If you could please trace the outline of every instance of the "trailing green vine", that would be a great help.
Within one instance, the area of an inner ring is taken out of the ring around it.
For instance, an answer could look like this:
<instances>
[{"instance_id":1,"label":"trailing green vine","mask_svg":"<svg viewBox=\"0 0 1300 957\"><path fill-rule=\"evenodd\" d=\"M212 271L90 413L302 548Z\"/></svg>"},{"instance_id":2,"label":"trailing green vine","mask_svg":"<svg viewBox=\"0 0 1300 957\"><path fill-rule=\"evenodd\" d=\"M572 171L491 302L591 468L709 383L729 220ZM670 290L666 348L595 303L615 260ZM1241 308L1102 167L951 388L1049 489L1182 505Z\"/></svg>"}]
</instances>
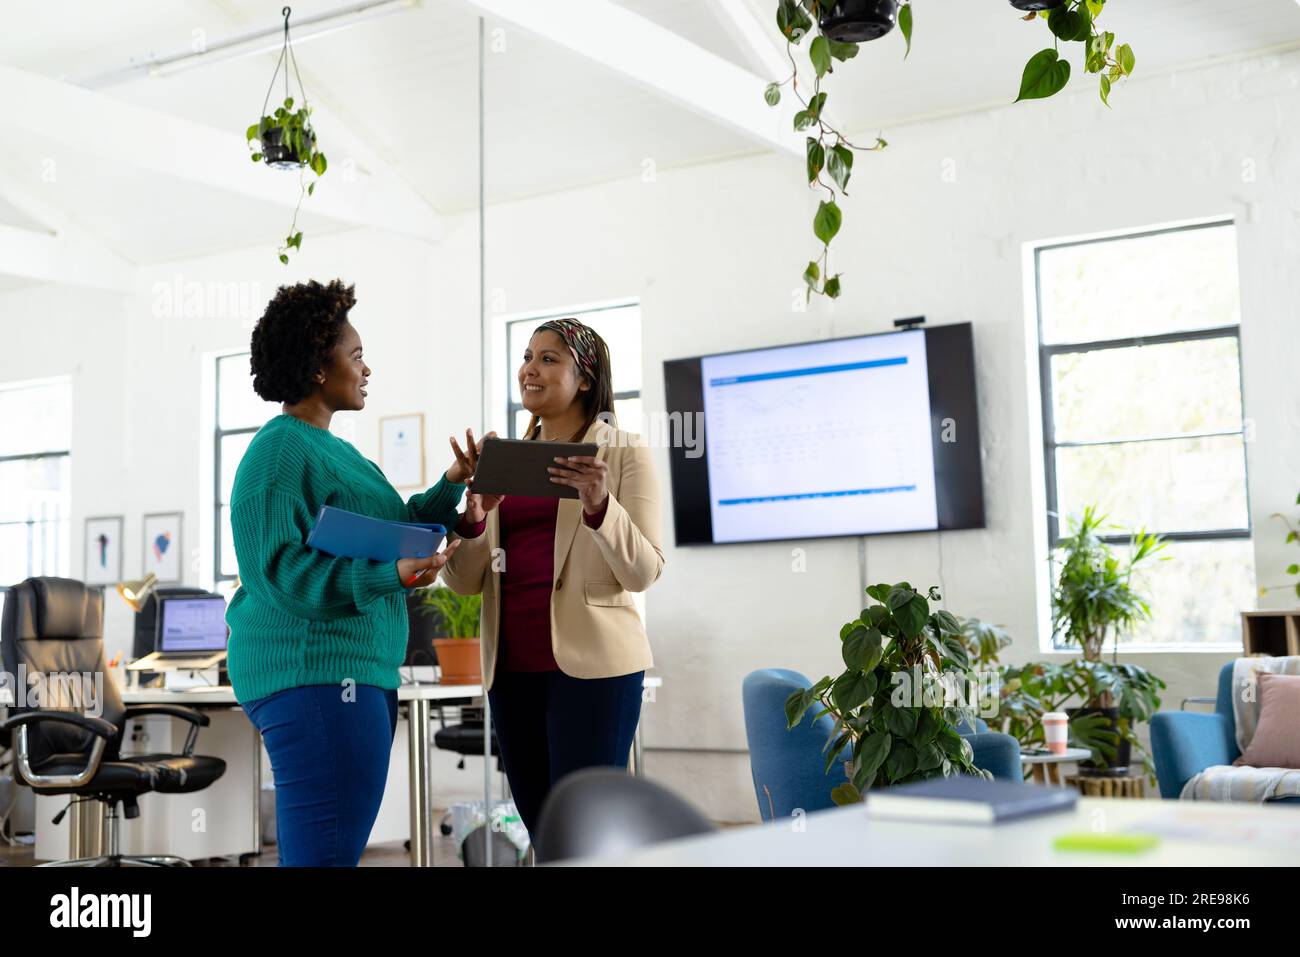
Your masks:
<instances>
[{"instance_id":1,"label":"trailing green vine","mask_svg":"<svg viewBox=\"0 0 1300 957\"><path fill-rule=\"evenodd\" d=\"M262 107L260 120L247 128L246 139L253 163L261 162L278 169L298 169L300 192L288 235L277 251L279 261L287 266L289 249L301 250L303 233L297 229L297 220L304 198L313 194L316 183L327 169L326 156L317 148L317 137L310 120L312 109L308 104L290 38L291 7L285 6L281 12L284 19L284 34L283 45ZM270 115L266 113L271 93L281 69L284 73L285 96L282 104ZM289 94L289 75L290 65L294 72L303 104L295 111L293 98ZM317 179L307 184L306 173L309 168Z\"/></svg>"},{"instance_id":2,"label":"trailing green vine","mask_svg":"<svg viewBox=\"0 0 1300 957\"><path fill-rule=\"evenodd\" d=\"M300 193L289 232L283 245L276 250L281 264L288 264L288 249L301 249L302 232L297 229L297 221L303 199L313 193L316 181L306 182L306 173L309 168L315 175L317 180L324 174L328 166L325 154L318 149L316 135L310 123L311 108L305 105L294 112L294 99L287 97L271 116L264 115L259 122L248 127L246 135L253 162L263 162L281 168L300 167L299 181Z\"/></svg>"},{"instance_id":3,"label":"trailing green vine","mask_svg":"<svg viewBox=\"0 0 1300 957\"><path fill-rule=\"evenodd\" d=\"M781 102L783 88L787 86L801 107L792 118L795 132L805 132L805 167L809 189L825 190L813 219L813 234L822 246L818 257L808 262L802 276L808 300L815 293L835 300L842 291L841 274L830 269L830 244L843 225L843 212L837 200L848 196L847 188L852 172L855 152L878 152L889 145L879 133L871 145L856 146L827 117L827 93L822 87L825 78L834 72L835 64L847 62L858 54L860 43L835 41L821 30L824 19L836 5L830 0L777 0L776 25L784 39L791 70L789 75L766 85L763 98L773 108ZM1085 46L1084 70L1100 77L1101 100L1108 108L1112 83L1134 72L1135 57L1129 44L1115 45L1115 34L1097 30L1096 22L1107 0L1057 0L1054 9L1031 12L1024 20L1044 19L1053 37L1053 46L1033 55L1025 66L1017 101L1050 97L1065 87L1070 77L1070 63L1061 57L1060 42L1079 42ZM912 2L897 5L897 24L905 43L904 60L910 54L913 32ZM794 51L808 35L812 37L806 49L813 74L810 96L800 89L800 66Z\"/></svg>"},{"instance_id":4,"label":"trailing green vine","mask_svg":"<svg viewBox=\"0 0 1300 957\"><path fill-rule=\"evenodd\" d=\"M1300 531L1297 530L1300 523L1294 525L1283 513L1274 513L1272 517L1280 520L1286 529L1285 544L1300 543ZM1266 596L1268 592L1282 588L1294 591L1296 595L1300 597L1300 581L1289 584L1277 586L1260 586L1259 591L1260 597ZM1300 575L1300 563L1294 562L1288 564L1285 571L1288 576L1295 576ZM1296 505L1300 507L1300 495L1296 496Z\"/></svg>"}]
</instances>

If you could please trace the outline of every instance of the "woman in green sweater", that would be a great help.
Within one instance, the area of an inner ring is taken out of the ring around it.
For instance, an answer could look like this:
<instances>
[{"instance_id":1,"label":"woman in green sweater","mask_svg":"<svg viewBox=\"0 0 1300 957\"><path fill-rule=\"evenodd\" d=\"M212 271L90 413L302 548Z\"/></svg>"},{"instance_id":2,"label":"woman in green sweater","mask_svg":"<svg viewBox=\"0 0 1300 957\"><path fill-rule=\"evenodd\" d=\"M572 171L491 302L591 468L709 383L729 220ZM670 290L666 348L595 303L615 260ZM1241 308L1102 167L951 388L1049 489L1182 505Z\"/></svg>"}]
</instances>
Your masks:
<instances>
[{"instance_id":1,"label":"woman in green sweater","mask_svg":"<svg viewBox=\"0 0 1300 957\"><path fill-rule=\"evenodd\" d=\"M241 582L226 614L230 628L228 671L237 698L264 739L275 775L279 861L282 866L356 866L365 845L383 796L397 712L398 671L407 646L406 588L430 584L460 540L452 540L441 555L387 563L330 556L304 545L319 509L325 504L383 519L457 525L457 507L478 455L473 437L447 473L431 488L404 502L376 465L328 430L333 413L363 409L369 375L359 336L347 317L355 301L353 288L336 281L280 287L253 332L251 346L253 388L264 400L283 402L283 413L267 422L253 438L237 470L231 498L231 520Z\"/></svg>"}]
</instances>

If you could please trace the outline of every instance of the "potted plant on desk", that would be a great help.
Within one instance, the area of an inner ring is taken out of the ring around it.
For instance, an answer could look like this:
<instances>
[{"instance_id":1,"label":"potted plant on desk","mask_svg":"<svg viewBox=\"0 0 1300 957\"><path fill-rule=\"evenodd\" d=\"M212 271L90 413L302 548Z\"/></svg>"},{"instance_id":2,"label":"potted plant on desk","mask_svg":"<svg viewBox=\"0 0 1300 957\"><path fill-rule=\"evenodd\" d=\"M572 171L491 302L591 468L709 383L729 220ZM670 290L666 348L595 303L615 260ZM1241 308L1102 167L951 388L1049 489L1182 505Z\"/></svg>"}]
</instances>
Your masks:
<instances>
[{"instance_id":1,"label":"potted plant on desk","mask_svg":"<svg viewBox=\"0 0 1300 957\"><path fill-rule=\"evenodd\" d=\"M440 668L440 681L444 684L480 684L481 680L479 628L480 624L481 595L461 595L442 585L421 590L419 612L424 615L437 616L441 621L446 636L432 639Z\"/></svg>"}]
</instances>

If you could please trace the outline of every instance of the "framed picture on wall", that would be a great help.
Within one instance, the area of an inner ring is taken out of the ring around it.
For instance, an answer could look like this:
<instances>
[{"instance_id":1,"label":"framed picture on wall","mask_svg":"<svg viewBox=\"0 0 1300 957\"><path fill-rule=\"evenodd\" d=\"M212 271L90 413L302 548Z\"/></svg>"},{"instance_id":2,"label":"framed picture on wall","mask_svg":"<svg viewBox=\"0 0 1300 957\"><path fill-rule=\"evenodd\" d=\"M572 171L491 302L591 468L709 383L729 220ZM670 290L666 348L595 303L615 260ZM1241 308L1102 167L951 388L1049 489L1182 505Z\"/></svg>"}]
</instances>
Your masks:
<instances>
[{"instance_id":1,"label":"framed picture on wall","mask_svg":"<svg viewBox=\"0 0 1300 957\"><path fill-rule=\"evenodd\" d=\"M380 446L380 467L392 485L398 488L409 488L424 487L425 481L423 434L424 417L422 412L404 415L381 417L380 422L381 439Z\"/></svg>"},{"instance_id":2,"label":"framed picture on wall","mask_svg":"<svg viewBox=\"0 0 1300 957\"><path fill-rule=\"evenodd\" d=\"M183 513L179 512L145 514L143 521L143 574L155 573L160 584L179 584L182 580L182 548L181 537Z\"/></svg>"},{"instance_id":3,"label":"framed picture on wall","mask_svg":"<svg viewBox=\"0 0 1300 957\"><path fill-rule=\"evenodd\" d=\"M83 580L88 585L114 585L122 581L123 537L124 517L120 516L87 517L85 524L85 559Z\"/></svg>"}]
</instances>

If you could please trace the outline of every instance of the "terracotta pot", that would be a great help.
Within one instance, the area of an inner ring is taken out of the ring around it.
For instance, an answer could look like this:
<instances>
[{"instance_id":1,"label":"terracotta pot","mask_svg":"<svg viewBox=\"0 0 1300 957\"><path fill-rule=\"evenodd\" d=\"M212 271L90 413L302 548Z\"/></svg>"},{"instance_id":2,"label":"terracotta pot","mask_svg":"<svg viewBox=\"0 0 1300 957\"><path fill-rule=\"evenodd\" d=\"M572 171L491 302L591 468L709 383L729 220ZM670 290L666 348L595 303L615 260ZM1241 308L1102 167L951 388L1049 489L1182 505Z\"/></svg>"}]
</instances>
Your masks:
<instances>
[{"instance_id":1,"label":"terracotta pot","mask_svg":"<svg viewBox=\"0 0 1300 957\"><path fill-rule=\"evenodd\" d=\"M480 684L482 680L480 662L480 641L478 637L469 639L459 638L434 638L433 643L441 670L441 684Z\"/></svg>"}]
</instances>

